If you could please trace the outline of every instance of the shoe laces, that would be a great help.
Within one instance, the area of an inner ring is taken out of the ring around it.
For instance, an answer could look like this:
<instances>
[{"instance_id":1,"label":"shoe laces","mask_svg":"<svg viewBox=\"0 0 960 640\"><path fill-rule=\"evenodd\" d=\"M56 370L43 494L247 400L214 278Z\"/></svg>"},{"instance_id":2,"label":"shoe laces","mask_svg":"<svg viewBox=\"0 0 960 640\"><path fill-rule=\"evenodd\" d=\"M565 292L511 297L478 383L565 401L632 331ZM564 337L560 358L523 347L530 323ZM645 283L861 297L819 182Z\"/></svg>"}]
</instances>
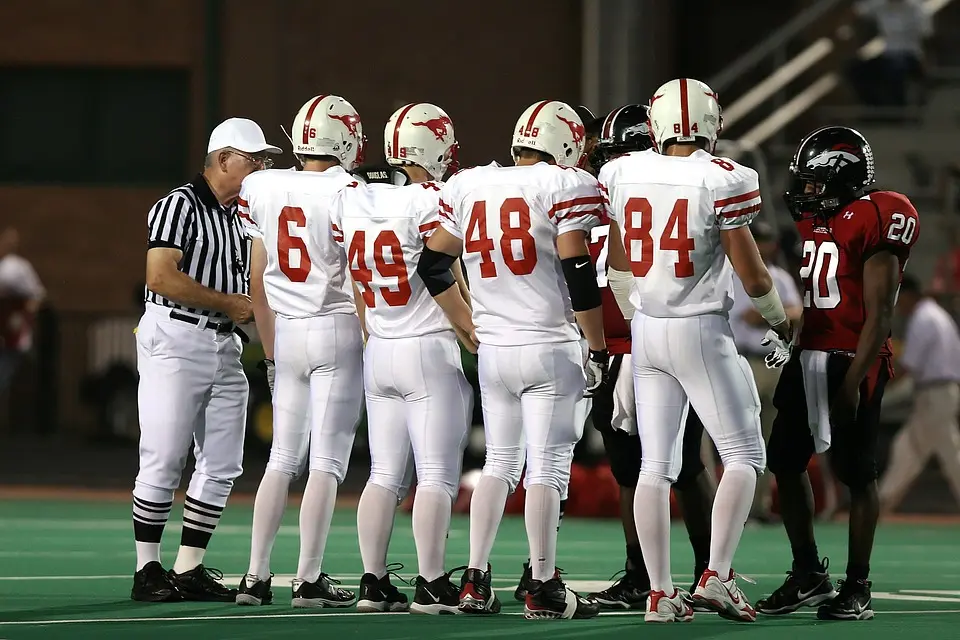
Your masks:
<instances>
[{"instance_id":1,"label":"shoe laces","mask_svg":"<svg viewBox=\"0 0 960 640\"><path fill-rule=\"evenodd\" d=\"M342 584L341 581L330 576L329 574L321 572L318 577L316 583L320 585L324 584L332 585L333 591L343 590L338 586Z\"/></svg>"},{"instance_id":2,"label":"shoe laces","mask_svg":"<svg viewBox=\"0 0 960 640\"><path fill-rule=\"evenodd\" d=\"M199 565L198 578L200 581L208 585L214 585L221 588L224 588L222 584L223 572L215 568Z\"/></svg>"}]
</instances>

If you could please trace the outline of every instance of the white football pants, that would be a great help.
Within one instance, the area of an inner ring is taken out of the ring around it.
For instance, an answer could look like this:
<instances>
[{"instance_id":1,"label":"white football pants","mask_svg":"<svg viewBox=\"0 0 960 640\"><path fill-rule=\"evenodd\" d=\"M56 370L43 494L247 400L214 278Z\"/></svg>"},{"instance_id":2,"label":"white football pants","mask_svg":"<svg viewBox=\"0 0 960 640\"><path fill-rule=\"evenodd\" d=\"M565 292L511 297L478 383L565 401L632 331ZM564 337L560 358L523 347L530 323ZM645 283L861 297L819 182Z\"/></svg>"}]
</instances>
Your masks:
<instances>
[{"instance_id":1,"label":"white football pants","mask_svg":"<svg viewBox=\"0 0 960 640\"><path fill-rule=\"evenodd\" d=\"M267 468L296 477L301 473L309 452L309 469L329 473L341 483L344 479L353 445L363 399L362 374L362 337L358 317L353 314L343 313L295 319L276 316L274 356L276 374L273 401L273 440Z\"/></svg>"},{"instance_id":2,"label":"white football pants","mask_svg":"<svg viewBox=\"0 0 960 640\"><path fill-rule=\"evenodd\" d=\"M402 497L409 487L411 465L415 465L418 487L436 487L455 499L459 488L463 454L472 412L472 389L463 374L459 344L452 330L416 337L389 339L372 336L368 339L364 356L364 373L371 468L369 481Z\"/></svg>"},{"instance_id":3,"label":"white football pants","mask_svg":"<svg viewBox=\"0 0 960 640\"><path fill-rule=\"evenodd\" d=\"M240 362L242 348L240 338L234 333L221 333L169 318L170 309L148 304L138 326L136 335L139 379L138 398L140 429L140 468L136 480L136 493L141 499L162 502L171 501L171 494L179 485L190 447L193 442L196 465L187 492L193 499L219 507L225 505L235 479L241 474L248 394L248 382Z\"/></svg>"},{"instance_id":4,"label":"white football pants","mask_svg":"<svg viewBox=\"0 0 960 640\"><path fill-rule=\"evenodd\" d=\"M585 407L578 409L585 387L582 349L577 341L502 347L480 344L478 356L478 372L483 409L486 446L486 459L482 473L505 481L512 492L517 486L525 460L526 470L524 485L541 484L557 489L562 496L566 496L574 447L583 434Z\"/></svg>"},{"instance_id":5,"label":"white football pants","mask_svg":"<svg viewBox=\"0 0 960 640\"><path fill-rule=\"evenodd\" d=\"M674 482L681 470L683 433L689 404L693 406L714 443L723 464L739 463L751 466L759 473L765 468L765 449L760 426L760 402L749 364L737 351L728 321L725 317L713 314L684 318L656 318L637 313L632 320L632 349L638 425L642 446L642 472Z\"/></svg>"}]
</instances>

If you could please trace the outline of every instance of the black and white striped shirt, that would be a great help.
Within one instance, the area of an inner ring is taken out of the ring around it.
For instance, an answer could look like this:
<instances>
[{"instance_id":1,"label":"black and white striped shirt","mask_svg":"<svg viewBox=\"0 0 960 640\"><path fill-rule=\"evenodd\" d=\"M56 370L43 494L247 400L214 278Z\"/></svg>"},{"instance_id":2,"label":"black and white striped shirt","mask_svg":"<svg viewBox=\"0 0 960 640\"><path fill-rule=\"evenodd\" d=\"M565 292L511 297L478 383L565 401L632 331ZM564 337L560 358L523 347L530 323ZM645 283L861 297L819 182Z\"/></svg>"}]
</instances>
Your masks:
<instances>
[{"instance_id":1,"label":"black and white striped shirt","mask_svg":"<svg viewBox=\"0 0 960 640\"><path fill-rule=\"evenodd\" d=\"M249 294L249 269L250 243L238 218L236 203L226 208L220 204L202 175L198 174L191 182L175 189L158 201L151 209L148 218L148 249L158 247L176 248L184 252L178 269L202 285L225 294ZM185 307L145 288L145 301L191 314L219 320L226 319L226 315L218 311Z\"/></svg>"}]
</instances>

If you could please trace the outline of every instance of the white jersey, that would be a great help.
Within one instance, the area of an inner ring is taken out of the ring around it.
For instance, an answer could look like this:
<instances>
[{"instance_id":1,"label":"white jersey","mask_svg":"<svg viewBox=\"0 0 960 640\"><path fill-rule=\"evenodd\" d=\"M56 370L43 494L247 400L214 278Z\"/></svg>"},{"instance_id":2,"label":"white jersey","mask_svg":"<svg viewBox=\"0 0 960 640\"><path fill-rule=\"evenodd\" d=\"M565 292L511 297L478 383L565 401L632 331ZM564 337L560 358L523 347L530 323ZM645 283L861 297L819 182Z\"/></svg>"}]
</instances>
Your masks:
<instances>
[{"instance_id":1,"label":"white jersey","mask_svg":"<svg viewBox=\"0 0 960 640\"><path fill-rule=\"evenodd\" d=\"M603 219L602 199L596 179L582 170L541 163L535 165L503 167L493 164L457 172L443 187L440 205L440 222L444 229L464 242L463 259L473 301L473 318L479 342L496 346L510 346L579 340L579 334L556 247L557 235L572 231L588 232Z\"/></svg>"},{"instance_id":2,"label":"white jersey","mask_svg":"<svg viewBox=\"0 0 960 640\"><path fill-rule=\"evenodd\" d=\"M426 240L439 225L439 198L441 186L433 181L403 186L380 184L361 185L341 191L331 206L332 237L346 250L348 267L367 308L365 315L368 333L379 338L398 338L422 336L452 328L444 313L426 289L416 270Z\"/></svg>"},{"instance_id":3,"label":"white jersey","mask_svg":"<svg viewBox=\"0 0 960 640\"><path fill-rule=\"evenodd\" d=\"M346 274L346 261L342 250L334 241L330 233L329 206L337 192L356 180L341 167L337 166L322 172L277 170L257 171L243 180L238 201L238 212L249 236L263 241L268 257L263 279L269 306L278 315L291 318L301 318L336 313L355 313L351 287Z\"/></svg>"},{"instance_id":4,"label":"white jersey","mask_svg":"<svg viewBox=\"0 0 960 640\"><path fill-rule=\"evenodd\" d=\"M761 204L757 171L727 159L715 157L701 149L688 157L666 156L649 150L627 154L604 165L599 174L600 185L607 198L608 213L619 225L635 282L630 301L639 312L652 317L686 317L712 313L727 314L733 302L732 268L721 245L719 232L747 225L758 215Z\"/></svg>"}]
</instances>

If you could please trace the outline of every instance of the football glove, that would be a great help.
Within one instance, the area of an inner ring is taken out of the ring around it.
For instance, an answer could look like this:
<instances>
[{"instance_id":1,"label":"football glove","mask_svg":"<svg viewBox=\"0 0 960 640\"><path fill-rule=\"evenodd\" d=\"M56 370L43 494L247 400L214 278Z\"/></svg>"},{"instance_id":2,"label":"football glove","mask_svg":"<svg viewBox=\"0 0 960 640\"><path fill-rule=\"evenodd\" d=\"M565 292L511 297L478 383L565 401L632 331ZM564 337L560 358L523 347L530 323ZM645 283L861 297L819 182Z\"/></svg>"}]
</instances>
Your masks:
<instances>
[{"instance_id":1,"label":"football glove","mask_svg":"<svg viewBox=\"0 0 960 640\"><path fill-rule=\"evenodd\" d=\"M785 340L778 334L773 329L769 329L760 344L765 347L772 346L773 350L765 356L764 361L767 368L772 369L780 368L790 360L794 342Z\"/></svg>"},{"instance_id":2,"label":"football glove","mask_svg":"<svg viewBox=\"0 0 960 640\"><path fill-rule=\"evenodd\" d=\"M274 361L269 359L264 359L259 363L258 368L265 373L265 374L271 395L273 397L275 380L275 368Z\"/></svg>"},{"instance_id":3,"label":"football glove","mask_svg":"<svg viewBox=\"0 0 960 640\"><path fill-rule=\"evenodd\" d=\"M609 352L605 349L598 351L590 350L585 368L586 380L586 386L584 397L589 398L593 397L601 386L605 385L608 380Z\"/></svg>"}]
</instances>

